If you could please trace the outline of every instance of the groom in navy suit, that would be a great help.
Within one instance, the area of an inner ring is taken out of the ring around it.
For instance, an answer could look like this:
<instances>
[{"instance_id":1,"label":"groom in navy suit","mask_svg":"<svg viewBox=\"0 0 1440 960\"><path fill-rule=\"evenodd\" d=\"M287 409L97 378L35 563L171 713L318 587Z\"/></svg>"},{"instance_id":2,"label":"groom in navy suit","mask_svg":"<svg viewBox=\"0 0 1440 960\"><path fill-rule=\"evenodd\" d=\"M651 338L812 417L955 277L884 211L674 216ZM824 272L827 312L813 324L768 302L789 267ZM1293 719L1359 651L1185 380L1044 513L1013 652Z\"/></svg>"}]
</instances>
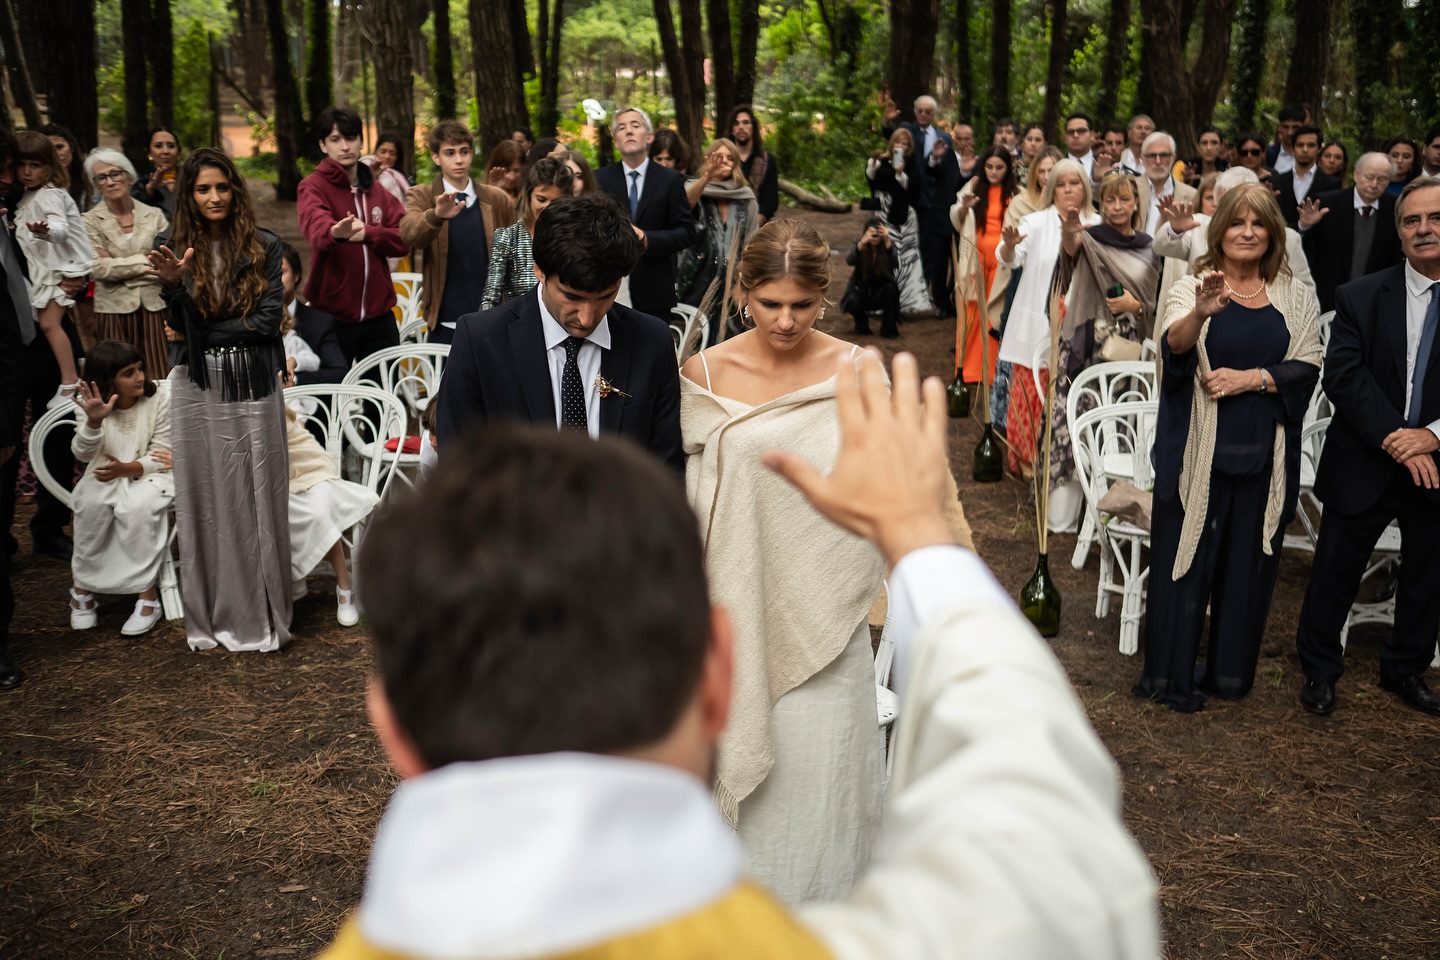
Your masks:
<instances>
[{"instance_id":1,"label":"groom in navy suit","mask_svg":"<svg viewBox=\"0 0 1440 960\"><path fill-rule=\"evenodd\" d=\"M488 311L460 317L439 392L437 431L441 451L475 425L498 420L518 420L587 432L593 438L604 432L625 435L683 473L679 415L679 376L673 338L663 320L613 303L622 279L632 271L641 253L642 243L619 205L602 193L551 202L537 220L532 241L536 290Z\"/></svg>"}]
</instances>

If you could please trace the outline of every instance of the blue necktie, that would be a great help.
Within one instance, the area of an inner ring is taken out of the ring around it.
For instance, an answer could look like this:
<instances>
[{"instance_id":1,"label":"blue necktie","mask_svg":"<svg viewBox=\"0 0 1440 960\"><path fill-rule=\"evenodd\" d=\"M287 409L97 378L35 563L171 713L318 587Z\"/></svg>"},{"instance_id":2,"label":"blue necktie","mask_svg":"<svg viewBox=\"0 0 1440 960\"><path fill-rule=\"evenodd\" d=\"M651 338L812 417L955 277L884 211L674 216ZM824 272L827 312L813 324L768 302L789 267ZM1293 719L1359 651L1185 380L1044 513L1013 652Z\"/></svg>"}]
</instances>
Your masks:
<instances>
[{"instance_id":1,"label":"blue necktie","mask_svg":"<svg viewBox=\"0 0 1440 960\"><path fill-rule=\"evenodd\" d=\"M455 194L455 201L462 207L466 206L468 195L466 191L457 191Z\"/></svg>"},{"instance_id":2,"label":"blue necktie","mask_svg":"<svg viewBox=\"0 0 1440 960\"><path fill-rule=\"evenodd\" d=\"M1430 302L1425 315L1422 334L1412 376L1411 399L1407 419L1407 425L1412 428L1418 427L1420 423L1422 396L1422 389L1435 337L1437 324L1440 323L1440 281L1430 286Z\"/></svg>"},{"instance_id":3,"label":"blue necktie","mask_svg":"<svg viewBox=\"0 0 1440 960\"><path fill-rule=\"evenodd\" d=\"M638 171L631 171L629 175L631 179L631 183L629 193L629 202L632 219L636 216L638 209L639 196L638 181L640 175Z\"/></svg>"}]
</instances>

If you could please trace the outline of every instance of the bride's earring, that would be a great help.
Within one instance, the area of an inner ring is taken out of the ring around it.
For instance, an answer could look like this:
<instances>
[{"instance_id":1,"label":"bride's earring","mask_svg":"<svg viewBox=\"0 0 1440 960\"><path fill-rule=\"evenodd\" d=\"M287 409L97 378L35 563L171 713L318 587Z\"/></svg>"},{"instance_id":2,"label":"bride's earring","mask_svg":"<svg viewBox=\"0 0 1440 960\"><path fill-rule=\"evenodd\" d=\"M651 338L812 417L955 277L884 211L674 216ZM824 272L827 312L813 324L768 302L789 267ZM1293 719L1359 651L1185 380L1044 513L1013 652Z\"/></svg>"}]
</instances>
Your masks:
<instances>
[{"instance_id":1,"label":"bride's earring","mask_svg":"<svg viewBox=\"0 0 1440 960\"><path fill-rule=\"evenodd\" d=\"M824 320L826 312L824 307L822 307L818 315L817 320Z\"/></svg>"},{"instance_id":2,"label":"bride's earring","mask_svg":"<svg viewBox=\"0 0 1440 960\"><path fill-rule=\"evenodd\" d=\"M747 303L742 309L742 315L744 319L748 321L751 320L751 316L749 308Z\"/></svg>"}]
</instances>

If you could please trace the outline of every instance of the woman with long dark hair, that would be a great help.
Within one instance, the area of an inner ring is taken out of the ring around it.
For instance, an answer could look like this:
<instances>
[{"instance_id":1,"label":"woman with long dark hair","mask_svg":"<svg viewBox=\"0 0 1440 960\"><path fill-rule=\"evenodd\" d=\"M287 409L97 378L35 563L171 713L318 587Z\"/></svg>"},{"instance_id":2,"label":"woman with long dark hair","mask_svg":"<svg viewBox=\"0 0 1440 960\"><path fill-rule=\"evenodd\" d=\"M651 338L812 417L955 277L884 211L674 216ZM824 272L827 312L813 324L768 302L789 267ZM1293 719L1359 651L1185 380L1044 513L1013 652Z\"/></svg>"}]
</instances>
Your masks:
<instances>
[{"instance_id":1,"label":"woman with long dark hair","mask_svg":"<svg viewBox=\"0 0 1440 960\"><path fill-rule=\"evenodd\" d=\"M181 154L178 137L174 131L164 126L160 126L151 131L147 139L148 148L147 155L152 166L150 171L144 178L133 185L132 190L135 199L164 210L167 219L173 220L176 208L176 185Z\"/></svg>"},{"instance_id":2,"label":"woman with long dark hair","mask_svg":"<svg viewBox=\"0 0 1440 960\"><path fill-rule=\"evenodd\" d=\"M61 165L67 172L70 182L68 189L82 215L95 206L99 199L98 191L94 190L83 173L83 158L76 137L66 128L57 124L49 123L39 128L39 132L47 136L55 147Z\"/></svg>"},{"instance_id":3,"label":"woman with long dark hair","mask_svg":"<svg viewBox=\"0 0 1440 960\"><path fill-rule=\"evenodd\" d=\"M1392 161L1394 172L1386 192L1392 196L1398 197L1406 185L1419 174L1419 165L1420 149L1415 140L1403 135L1388 140L1381 146L1381 152L1387 154Z\"/></svg>"},{"instance_id":4,"label":"woman with long dark hair","mask_svg":"<svg viewBox=\"0 0 1440 960\"><path fill-rule=\"evenodd\" d=\"M1018 190L1009 149L1003 146L992 146L977 161L981 174L966 182L950 211L951 220L960 237L956 283L964 300L964 319L957 328L956 376L962 376L967 384L993 381L997 350L990 350L988 368L982 371L981 338L993 329L998 331L1009 274L1008 267L1001 274L995 251L999 244L1006 214Z\"/></svg>"},{"instance_id":5,"label":"woman with long dark hair","mask_svg":"<svg viewBox=\"0 0 1440 960\"><path fill-rule=\"evenodd\" d=\"M149 258L170 311L170 325L183 339L172 353L171 384L176 513L187 639L191 649L276 650L288 642L292 609L286 427L279 382L286 365L280 330L284 298L282 280L283 244L275 234L257 227L245 182L230 159L217 149L200 148L184 162L175 185L176 207L170 235L160 237Z\"/></svg>"}]
</instances>

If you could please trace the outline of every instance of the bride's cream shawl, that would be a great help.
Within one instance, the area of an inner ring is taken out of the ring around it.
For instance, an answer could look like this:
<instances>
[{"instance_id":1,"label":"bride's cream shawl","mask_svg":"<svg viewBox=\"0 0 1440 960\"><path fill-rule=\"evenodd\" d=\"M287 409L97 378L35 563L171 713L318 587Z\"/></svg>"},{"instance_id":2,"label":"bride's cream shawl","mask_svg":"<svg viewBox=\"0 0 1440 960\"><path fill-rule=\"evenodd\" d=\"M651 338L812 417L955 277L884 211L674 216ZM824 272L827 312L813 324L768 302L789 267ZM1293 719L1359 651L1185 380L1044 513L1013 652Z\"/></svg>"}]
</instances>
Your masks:
<instances>
[{"instance_id":1,"label":"bride's cream shawl","mask_svg":"<svg viewBox=\"0 0 1440 960\"><path fill-rule=\"evenodd\" d=\"M681 421L688 497L701 524L712 600L727 609L735 631L733 690L729 722L719 744L716 795L721 811L732 825L737 821L739 804L766 778L774 762L770 728L772 709L781 696L813 676L839 655L879 594L885 571L883 559L867 541L848 533L821 516L795 488L762 465L760 456L769 449L784 448L800 455L827 474L833 467L841 444L833 378L754 407L715 394L682 376Z\"/></svg>"}]
</instances>

